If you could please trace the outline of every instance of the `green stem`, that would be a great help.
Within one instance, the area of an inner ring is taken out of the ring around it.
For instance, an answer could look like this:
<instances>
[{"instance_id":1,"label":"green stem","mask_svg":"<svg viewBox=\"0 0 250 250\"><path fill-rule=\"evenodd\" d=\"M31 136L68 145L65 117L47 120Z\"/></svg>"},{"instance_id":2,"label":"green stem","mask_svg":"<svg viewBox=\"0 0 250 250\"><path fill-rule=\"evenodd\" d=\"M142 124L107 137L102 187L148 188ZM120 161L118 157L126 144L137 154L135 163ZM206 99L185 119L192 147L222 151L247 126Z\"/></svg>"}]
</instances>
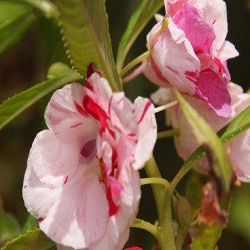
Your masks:
<instances>
[{"instance_id":1,"label":"green stem","mask_svg":"<svg viewBox=\"0 0 250 250\"><path fill-rule=\"evenodd\" d=\"M148 50L147 52L144 53L135 59L122 69L120 73L120 77L122 77L129 71L137 65L143 61L143 60L148 58L150 54Z\"/></svg>"},{"instance_id":2,"label":"green stem","mask_svg":"<svg viewBox=\"0 0 250 250\"><path fill-rule=\"evenodd\" d=\"M136 219L134 223L131 227L133 228L137 228L142 229L150 233L158 240L159 238L159 231L158 227L146 221L140 219Z\"/></svg>"},{"instance_id":3,"label":"green stem","mask_svg":"<svg viewBox=\"0 0 250 250\"><path fill-rule=\"evenodd\" d=\"M170 130L161 132L158 133L157 138L158 139L163 139L167 138L176 137L180 136L180 130L178 129L174 129Z\"/></svg>"},{"instance_id":4,"label":"green stem","mask_svg":"<svg viewBox=\"0 0 250 250\"><path fill-rule=\"evenodd\" d=\"M54 20L59 21L59 14L55 6L50 2L46 0L21 0L23 1L39 10L41 12L42 12L45 17L49 19L56 19Z\"/></svg>"},{"instance_id":5,"label":"green stem","mask_svg":"<svg viewBox=\"0 0 250 250\"><path fill-rule=\"evenodd\" d=\"M165 187L167 191L169 189L170 183L165 179L157 177L153 177L151 178L143 178L141 179L141 183L142 187L144 185L152 184L150 185L161 185Z\"/></svg>"},{"instance_id":6,"label":"green stem","mask_svg":"<svg viewBox=\"0 0 250 250\"><path fill-rule=\"evenodd\" d=\"M152 188L154 196L159 219L163 216L161 214L162 208L161 210L162 205L162 201L164 197L164 191L165 191L164 187L156 185L155 184ZM154 158L153 157L146 163L145 168L145 170L148 177L153 178L161 178L161 174Z\"/></svg>"},{"instance_id":7,"label":"green stem","mask_svg":"<svg viewBox=\"0 0 250 250\"><path fill-rule=\"evenodd\" d=\"M187 236L188 229L189 227L187 226L185 227L180 227L178 230L176 241L176 250L181 250L185 240L186 234Z\"/></svg>"},{"instance_id":8,"label":"green stem","mask_svg":"<svg viewBox=\"0 0 250 250\"><path fill-rule=\"evenodd\" d=\"M176 188L179 183L188 172L192 170L193 164L191 162L187 162L186 165L185 163L174 178L170 185L169 192L169 193L172 198L172 194L173 195Z\"/></svg>"},{"instance_id":9,"label":"green stem","mask_svg":"<svg viewBox=\"0 0 250 250\"><path fill-rule=\"evenodd\" d=\"M175 240L173 228L172 211L172 196L168 194L170 193L166 191L166 186L163 187L158 185L153 185L155 186L152 186L154 196L159 217L159 231L160 229L159 241L158 239L161 249L162 250L176 250L175 244ZM154 178L161 178L161 174L157 165L154 158L151 158L147 163L145 167L146 172L149 177Z\"/></svg>"},{"instance_id":10,"label":"green stem","mask_svg":"<svg viewBox=\"0 0 250 250\"><path fill-rule=\"evenodd\" d=\"M160 249L163 250L176 250L175 239L173 226L172 209L172 201L171 197L168 192L163 201L163 207L164 209L163 218L160 222L160 228L161 226L159 245L160 243Z\"/></svg>"}]
</instances>

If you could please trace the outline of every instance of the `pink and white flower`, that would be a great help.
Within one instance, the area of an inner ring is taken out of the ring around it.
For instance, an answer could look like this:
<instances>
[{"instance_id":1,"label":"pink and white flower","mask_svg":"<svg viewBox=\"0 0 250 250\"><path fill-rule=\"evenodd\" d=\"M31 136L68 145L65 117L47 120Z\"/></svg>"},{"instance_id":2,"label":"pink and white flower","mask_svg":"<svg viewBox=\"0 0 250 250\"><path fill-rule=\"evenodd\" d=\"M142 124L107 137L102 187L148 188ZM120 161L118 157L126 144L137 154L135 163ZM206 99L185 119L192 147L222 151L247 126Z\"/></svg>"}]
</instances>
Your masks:
<instances>
[{"instance_id":1,"label":"pink and white flower","mask_svg":"<svg viewBox=\"0 0 250 250\"><path fill-rule=\"evenodd\" d=\"M23 197L28 211L38 219L41 230L57 244L67 248L96 250L111 249L122 249L129 236L129 228L136 217L140 198L140 182L138 170L142 168L147 160L151 157L156 139L157 130L154 112L154 107L148 99L138 97L133 104L125 97L123 92L112 93L107 81L97 73L93 73L87 81L85 87L76 83L67 85L54 93L47 107L45 114L46 123L49 129L39 133L34 141L29 155L27 169L25 175L23 187Z\"/></svg>"},{"instance_id":2,"label":"pink and white flower","mask_svg":"<svg viewBox=\"0 0 250 250\"><path fill-rule=\"evenodd\" d=\"M184 95L185 99L188 101L216 132L220 131L225 126L245 109L250 105L250 95L243 93L243 89L239 86L230 82L227 87L232 101L231 107L232 111L231 116L227 118L217 116L204 102L194 97L188 95ZM183 160L187 160L190 155L200 146L197 141L193 133L192 129L187 120L179 105L178 105L166 111L167 124L172 126L174 128L180 130L180 136L175 138L175 144L178 154ZM250 130L247 131L235 137L226 144L229 149L232 163L236 170L238 178L242 181L246 182L250 182ZM173 101L174 95L170 88L162 88L152 95L153 102L161 105ZM197 168L198 171L203 172L207 170L200 165Z\"/></svg>"},{"instance_id":3,"label":"pink and white flower","mask_svg":"<svg viewBox=\"0 0 250 250\"><path fill-rule=\"evenodd\" d=\"M214 110L217 115L224 117L230 117L231 113L230 103L231 104L230 96L227 90L227 85L230 80L230 76L227 66L227 60L239 55L233 44L225 40L227 33L227 14L226 5L223 0L165 0L166 19L160 20L159 15L157 18L159 22L156 24L147 36L147 45L150 52L150 58L143 62L144 68L144 74L154 83L162 87L167 87L170 85L177 87L179 91L202 100L207 103L210 108Z\"/></svg>"}]
</instances>

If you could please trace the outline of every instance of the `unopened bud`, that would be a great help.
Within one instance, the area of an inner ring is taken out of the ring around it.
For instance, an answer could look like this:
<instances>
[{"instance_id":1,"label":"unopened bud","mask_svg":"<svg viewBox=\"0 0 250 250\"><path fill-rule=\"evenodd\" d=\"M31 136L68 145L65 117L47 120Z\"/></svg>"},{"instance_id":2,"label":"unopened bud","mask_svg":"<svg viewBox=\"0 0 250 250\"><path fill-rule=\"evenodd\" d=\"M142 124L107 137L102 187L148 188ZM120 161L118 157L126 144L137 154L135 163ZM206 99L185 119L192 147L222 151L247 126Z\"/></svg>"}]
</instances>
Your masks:
<instances>
[{"instance_id":1,"label":"unopened bud","mask_svg":"<svg viewBox=\"0 0 250 250\"><path fill-rule=\"evenodd\" d=\"M192 219L192 210L191 206L189 202L186 198L182 196L178 196L175 206L175 211L176 219L179 225L182 226L188 225L191 223Z\"/></svg>"}]
</instances>

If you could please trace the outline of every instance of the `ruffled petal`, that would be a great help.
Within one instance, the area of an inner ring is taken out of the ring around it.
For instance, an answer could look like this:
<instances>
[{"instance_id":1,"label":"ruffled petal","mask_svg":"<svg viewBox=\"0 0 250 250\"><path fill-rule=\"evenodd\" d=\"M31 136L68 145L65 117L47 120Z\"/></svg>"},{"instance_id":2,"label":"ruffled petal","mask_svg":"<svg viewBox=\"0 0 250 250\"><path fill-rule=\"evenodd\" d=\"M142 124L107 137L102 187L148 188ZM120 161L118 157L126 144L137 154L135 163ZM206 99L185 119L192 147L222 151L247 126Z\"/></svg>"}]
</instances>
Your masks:
<instances>
[{"instance_id":1,"label":"ruffled petal","mask_svg":"<svg viewBox=\"0 0 250 250\"><path fill-rule=\"evenodd\" d=\"M147 60L144 60L142 66L143 64L143 73L148 79L149 80L153 83L161 87L166 87L171 86L167 79L164 77L156 65L152 64L152 60L151 63Z\"/></svg>"},{"instance_id":2,"label":"ruffled petal","mask_svg":"<svg viewBox=\"0 0 250 250\"><path fill-rule=\"evenodd\" d=\"M170 88L160 88L150 96L152 101L153 101L154 104L159 105L164 105L171 102L173 99L174 94L172 93L172 89Z\"/></svg>"},{"instance_id":3,"label":"ruffled petal","mask_svg":"<svg viewBox=\"0 0 250 250\"><path fill-rule=\"evenodd\" d=\"M157 127L156 120L154 112L154 106L151 102L151 101L145 98L139 97L134 101L139 127L138 142L136 146L136 149L134 153L135 157L135 162L133 165L134 169L138 170L139 169L143 168L145 164L152 156L154 147L156 142L157 134Z\"/></svg>"},{"instance_id":4,"label":"ruffled petal","mask_svg":"<svg viewBox=\"0 0 250 250\"><path fill-rule=\"evenodd\" d=\"M174 86L178 88L181 92L191 94L189 95L194 95L196 87L196 84L200 69L200 62L195 54L191 44L186 37L183 31L176 26L170 18L168 25L160 35L157 35L151 44L151 54L150 63L152 68L156 74L161 76ZM161 27L158 23L158 32ZM154 28L151 32L155 32Z\"/></svg>"},{"instance_id":5,"label":"ruffled petal","mask_svg":"<svg viewBox=\"0 0 250 250\"><path fill-rule=\"evenodd\" d=\"M245 182L250 182L250 130L247 131L235 137L231 142L231 160L233 165L236 169L238 178L242 181Z\"/></svg>"},{"instance_id":6,"label":"ruffled petal","mask_svg":"<svg viewBox=\"0 0 250 250\"><path fill-rule=\"evenodd\" d=\"M227 41L225 41L222 46L217 52L218 54L213 53L215 54L213 56L217 57L222 62L226 62L228 60L239 56L239 52L237 51L235 47L231 42Z\"/></svg>"},{"instance_id":7,"label":"ruffled petal","mask_svg":"<svg viewBox=\"0 0 250 250\"><path fill-rule=\"evenodd\" d=\"M175 13L181 9L186 2L188 2L188 0L164 0L165 6L165 8L166 14L171 16L175 15Z\"/></svg>"},{"instance_id":8,"label":"ruffled petal","mask_svg":"<svg viewBox=\"0 0 250 250\"><path fill-rule=\"evenodd\" d=\"M44 220L47 216L48 213L53 206L60 198L60 196L62 192L62 187L55 187L49 186L41 182L37 177L36 173L34 172L32 164L31 165L28 160L27 170L26 168L23 186L23 197L25 205L29 213L30 213L40 221Z\"/></svg>"},{"instance_id":9,"label":"ruffled petal","mask_svg":"<svg viewBox=\"0 0 250 250\"><path fill-rule=\"evenodd\" d=\"M32 166L32 168L35 172L38 178L42 183L53 186L58 186L62 185L70 179L75 174L80 154L80 144L76 142L76 143L67 144L62 142L58 140L53 132L48 130L44 130L38 134L33 143L29 156L28 161L28 165Z\"/></svg>"},{"instance_id":10,"label":"ruffled petal","mask_svg":"<svg viewBox=\"0 0 250 250\"><path fill-rule=\"evenodd\" d=\"M187 38L191 43L193 47L196 54L201 53L205 53L209 52L210 48L211 45L215 38L215 35L213 30L200 16L196 8L189 4L185 4L182 9L176 12L176 13L173 17L174 22L180 30L184 31L184 32Z\"/></svg>"},{"instance_id":11,"label":"ruffled petal","mask_svg":"<svg viewBox=\"0 0 250 250\"><path fill-rule=\"evenodd\" d=\"M189 0L189 3L193 5L198 11L201 17L213 30L215 34L215 39L212 45L211 49L213 54L220 49L224 42L226 38L228 32L227 13L226 3L222 0Z\"/></svg>"},{"instance_id":12,"label":"ruffled petal","mask_svg":"<svg viewBox=\"0 0 250 250\"><path fill-rule=\"evenodd\" d=\"M221 77L211 69L208 69L201 72L200 75L198 82L198 87L196 93L197 96L203 100L208 103L209 106L215 111L217 115L227 118L230 117L231 113L231 99L223 78Z\"/></svg>"},{"instance_id":13,"label":"ruffled petal","mask_svg":"<svg viewBox=\"0 0 250 250\"><path fill-rule=\"evenodd\" d=\"M88 116L85 110L83 109L82 104L84 96L84 88L79 84L70 84L55 92L52 97L46 109L45 118L48 128L54 131L56 135L59 139L68 143L76 140L77 139L82 139L85 135L90 133L94 133L98 130L98 126L95 120Z\"/></svg>"},{"instance_id":14,"label":"ruffled petal","mask_svg":"<svg viewBox=\"0 0 250 250\"><path fill-rule=\"evenodd\" d=\"M82 168L71 182L69 181L64 187L60 197L49 211L46 218L39 224L42 231L54 241L58 244L78 249L87 248L94 242L100 241L107 229L108 215L108 204L104 188L99 182L96 173L93 175ZM96 172L98 171L98 161L92 165Z\"/></svg>"}]
</instances>

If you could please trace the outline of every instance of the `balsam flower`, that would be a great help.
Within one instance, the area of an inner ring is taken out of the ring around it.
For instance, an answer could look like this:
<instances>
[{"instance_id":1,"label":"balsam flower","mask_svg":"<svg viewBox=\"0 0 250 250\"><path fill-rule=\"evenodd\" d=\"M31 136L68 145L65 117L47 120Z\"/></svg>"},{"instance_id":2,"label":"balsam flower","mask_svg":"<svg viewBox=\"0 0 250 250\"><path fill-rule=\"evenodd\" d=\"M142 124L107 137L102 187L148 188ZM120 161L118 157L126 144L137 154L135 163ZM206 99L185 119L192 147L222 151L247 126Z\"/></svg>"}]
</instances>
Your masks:
<instances>
[{"instance_id":1,"label":"balsam flower","mask_svg":"<svg viewBox=\"0 0 250 250\"><path fill-rule=\"evenodd\" d=\"M165 0L166 18L161 21L158 15L158 22L149 33L147 37L147 44L150 54L149 58L144 63L144 74L153 82L162 87L167 87L170 85L177 87L179 91L202 100L207 103L210 108L214 110L217 115L224 117L230 117L231 113L231 100L226 86L230 80L230 75L227 66L227 60L239 55L233 44L225 40L227 33L227 16L226 5L223 0Z\"/></svg>"},{"instance_id":2,"label":"balsam flower","mask_svg":"<svg viewBox=\"0 0 250 250\"><path fill-rule=\"evenodd\" d=\"M107 81L97 73L92 73L84 87L79 84L70 84L55 92L48 105L45 114L46 123L49 129L39 133L34 141L29 155L27 169L25 175L23 187L23 197L28 211L38 219L41 230L55 242L59 245L76 249L102 250L107 249L122 249L129 236L129 229L136 216L140 198L140 181L138 171L151 156L156 139L157 130L154 112L154 107L148 99L138 97L133 104L125 97L123 92L112 93Z\"/></svg>"},{"instance_id":3,"label":"balsam flower","mask_svg":"<svg viewBox=\"0 0 250 250\"><path fill-rule=\"evenodd\" d=\"M188 95L184 95L186 99L192 106L206 121L216 132L220 131L224 127L233 119L238 115L246 108L250 105L250 95L244 94L241 87L230 82L227 87L232 101L231 107L232 111L231 116L228 118L219 117L202 101L194 97ZM190 155L200 146L197 141L193 133L192 129L187 120L179 105L178 105L166 111L166 122L174 128L180 130L180 136L175 138L175 144L178 154L183 160L187 160ZM226 144L230 153L232 164L235 167L237 176L241 181L250 182L250 130L248 130L235 137ZM152 96L153 101L158 104L164 104L172 101L174 97L171 89L165 88L161 88L154 94ZM203 162L197 166L197 170L201 172L206 172L206 163Z\"/></svg>"}]
</instances>

